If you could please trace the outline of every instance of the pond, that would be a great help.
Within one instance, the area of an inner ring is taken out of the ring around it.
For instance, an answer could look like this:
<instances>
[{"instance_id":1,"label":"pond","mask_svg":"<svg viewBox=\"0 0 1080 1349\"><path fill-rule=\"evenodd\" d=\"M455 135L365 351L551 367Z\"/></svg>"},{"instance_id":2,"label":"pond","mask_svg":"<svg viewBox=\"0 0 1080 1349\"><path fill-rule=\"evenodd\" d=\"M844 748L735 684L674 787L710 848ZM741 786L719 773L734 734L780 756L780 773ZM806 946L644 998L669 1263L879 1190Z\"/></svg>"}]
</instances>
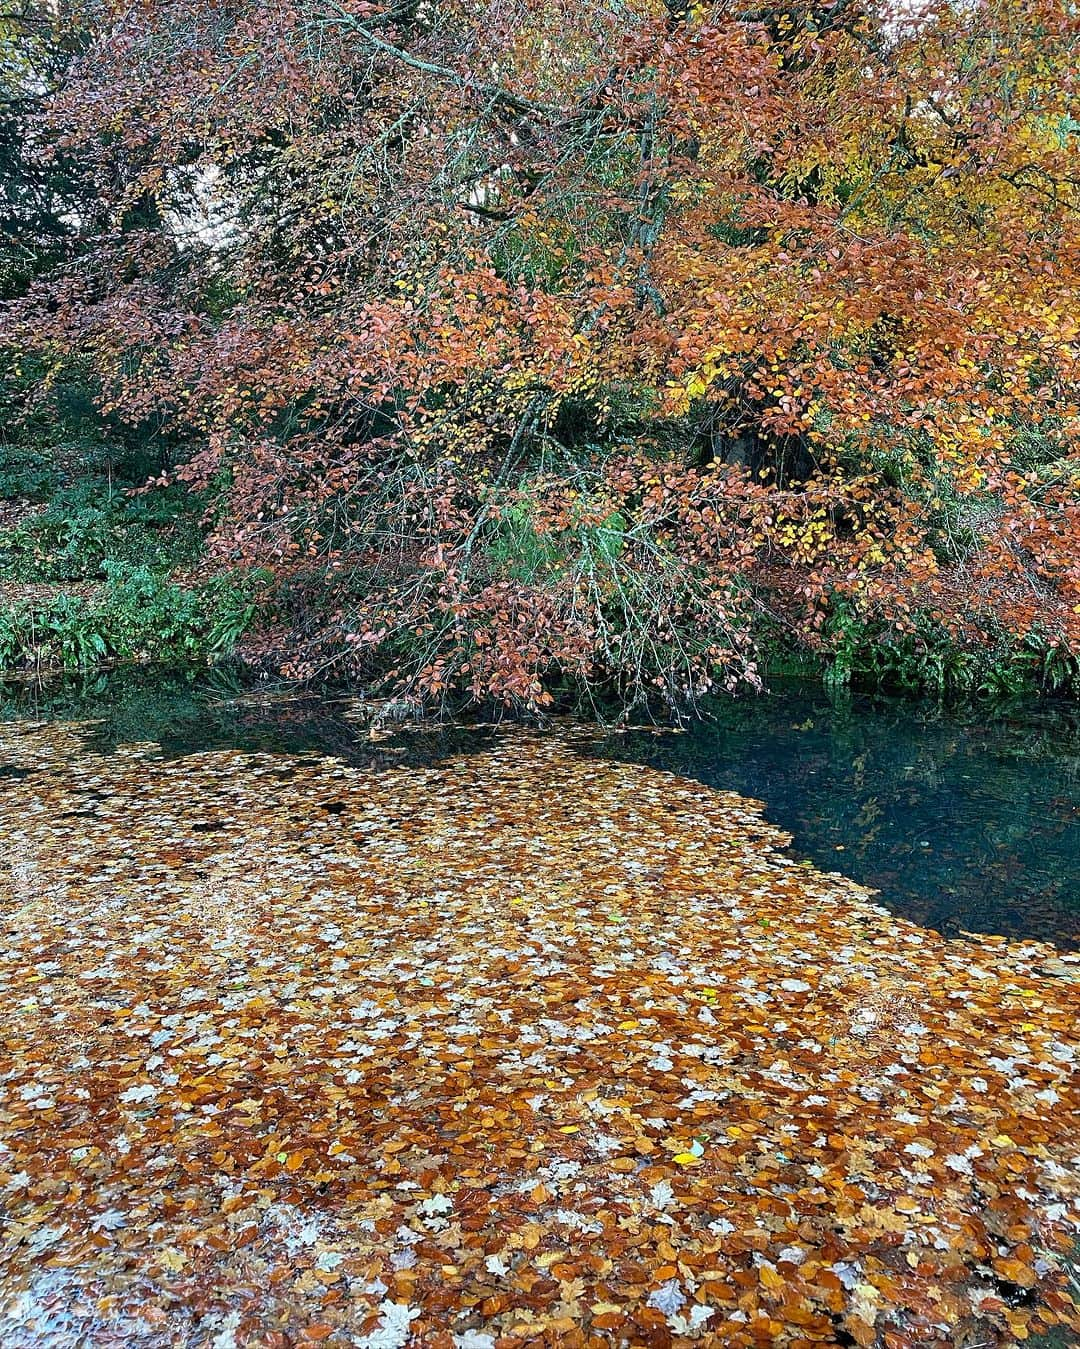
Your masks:
<instances>
[{"instance_id":1,"label":"pond","mask_svg":"<svg viewBox=\"0 0 1080 1349\"><path fill-rule=\"evenodd\" d=\"M1065 703L951 708L877 696L830 696L820 688L789 684L756 699L708 705L705 719L679 734L651 729L616 734L590 745L589 752L659 768L761 801L769 820L792 834L795 853L880 891L881 902L898 914L950 936L966 931L1038 938L1072 950L1080 943L1080 710ZM134 675L62 683L43 690L10 686L0 698L0 715L89 720L88 743L99 749L152 740L167 757L216 748L326 754L363 762L379 755L349 712L349 700L261 694L206 677ZM478 737L444 729L409 732L392 752L419 763L477 745Z\"/></svg>"},{"instance_id":2,"label":"pond","mask_svg":"<svg viewBox=\"0 0 1080 1349\"><path fill-rule=\"evenodd\" d=\"M826 871L838 871L880 891L881 900L895 912L950 936L964 930L1043 939L1073 947L1080 936L1080 714L1075 707L947 708L877 697L828 698L823 692L790 687L751 701L710 707L711 719L681 737L627 736L614 752L763 801L767 818L794 834L794 849Z\"/></svg>"},{"instance_id":3,"label":"pond","mask_svg":"<svg viewBox=\"0 0 1080 1349\"><path fill-rule=\"evenodd\" d=\"M1010 1344L1080 1327L1069 1293L1080 1223L1080 959L1076 955L1076 724L1068 710L1025 709L978 715L794 689L723 707L684 734L641 727L617 735L579 724L368 730L352 700L238 686L206 672L196 678L139 676L3 691L0 716L0 1343L7 1349L211 1349L318 1344L376 1349L455 1349L600 1344L671 1346Z\"/></svg>"}]
</instances>

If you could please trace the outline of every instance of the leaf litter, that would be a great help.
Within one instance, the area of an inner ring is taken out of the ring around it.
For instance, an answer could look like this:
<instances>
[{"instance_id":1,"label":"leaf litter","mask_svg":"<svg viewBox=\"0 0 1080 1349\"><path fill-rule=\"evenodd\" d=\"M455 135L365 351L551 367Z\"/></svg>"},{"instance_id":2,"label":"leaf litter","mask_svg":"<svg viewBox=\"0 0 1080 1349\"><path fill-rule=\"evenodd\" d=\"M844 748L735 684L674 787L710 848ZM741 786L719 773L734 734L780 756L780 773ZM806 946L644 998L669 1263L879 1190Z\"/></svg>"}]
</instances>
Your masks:
<instances>
[{"instance_id":1,"label":"leaf litter","mask_svg":"<svg viewBox=\"0 0 1080 1349\"><path fill-rule=\"evenodd\" d=\"M0 1086L1 1338L5 1346L60 1344L463 1346L602 1345L1006 1345L1058 1324L1080 1330L1061 1263L1080 1230L1077 984L1038 975L1053 948L992 938L949 940L893 917L856 883L794 861L757 803L656 771L595 758L586 731L509 731L434 765L362 766L324 757L216 751L167 760L150 744L92 753L81 725L0 725L0 756L29 773L4 785L0 882L7 903L0 956L4 1057Z\"/></svg>"}]
</instances>

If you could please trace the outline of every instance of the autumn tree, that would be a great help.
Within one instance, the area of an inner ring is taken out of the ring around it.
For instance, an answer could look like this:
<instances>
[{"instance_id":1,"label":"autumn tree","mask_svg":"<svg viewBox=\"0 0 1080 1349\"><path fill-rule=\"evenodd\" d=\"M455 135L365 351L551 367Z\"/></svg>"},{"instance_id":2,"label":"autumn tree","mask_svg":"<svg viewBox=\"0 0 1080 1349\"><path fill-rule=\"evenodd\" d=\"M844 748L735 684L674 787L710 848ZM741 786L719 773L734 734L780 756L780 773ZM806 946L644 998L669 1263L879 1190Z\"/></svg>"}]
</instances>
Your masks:
<instances>
[{"instance_id":1,"label":"autumn tree","mask_svg":"<svg viewBox=\"0 0 1080 1349\"><path fill-rule=\"evenodd\" d=\"M65 259L65 247L74 233L82 195L76 166L43 142L38 115L58 83L80 40L80 31L70 12L62 15L56 7L24 0L0 7L0 296L7 298L20 292L32 277Z\"/></svg>"},{"instance_id":2,"label":"autumn tree","mask_svg":"<svg viewBox=\"0 0 1080 1349\"><path fill-rule=\"evenodd\" d=\"M422 699L452 693L542 705L560 683L615 690L627 703L758 682L761 642L776 638L814 650L844 640L844 623L900 634L946 633L958 645L1036 638L1047 659L1074 660L1080 633L1076 370L1080 276L1074 87L1080 18L1061 0L874 9L851 0L782 6L533 0L375 4L362 0L149 0L138 7L97 0L79 14L89 41L52 96L37 131L54 155L75 156L96 190L67 258L7 316L9 337L55 363L92 359L104 412L136 423L152 416L187 448L178 476L213 493L213 565L271 569L276 586L266 651L302 674L335 669Z\"/></svg>"}]
</instances>

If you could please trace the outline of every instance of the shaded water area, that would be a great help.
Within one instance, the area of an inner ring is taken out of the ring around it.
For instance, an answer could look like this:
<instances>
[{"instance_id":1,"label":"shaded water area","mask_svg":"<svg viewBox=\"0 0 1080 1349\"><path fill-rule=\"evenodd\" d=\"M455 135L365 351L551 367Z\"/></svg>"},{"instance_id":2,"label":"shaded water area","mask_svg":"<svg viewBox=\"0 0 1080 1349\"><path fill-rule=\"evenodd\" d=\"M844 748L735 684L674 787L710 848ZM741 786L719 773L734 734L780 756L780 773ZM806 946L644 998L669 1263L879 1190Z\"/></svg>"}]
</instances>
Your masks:
<instances>
[{"instance_id":1,"label":"shaded water area","mask_svg":"<svg viewBox=\"0 0 1080 1349\"><path fill-rule=\"evenodd\" d=\"M683 736L628 735L612 746L612 752L763 801L767 818L794 834L793 848L825 871L838 871L880 891L880 900L896 913L950 936L962 931L1040 938L1073 948L1080 942L1080 709L1066 705L950 708L879 697L830 698L824 691L793 688L752 700L710 707L710 719Z\"/></svg>"},{"instance_id":2,"label":"shaded water area","mask_svg":"<svg viewBox=\"0 0 1080 1349\"><path fill-rule=\"evenodd\" d=\"M668 771L763 802L767 819L792 834L795 854L874 888L891 911L950 936L966 931L1045 940L1070 950L1080 945L1080 709L1068 704L947 707L879 696L831 696L818 686L782 685L762 697L707 705L705 718L679 734L657 728L628 730L590 743L586 752ZM279 690L246 689L204 674L186 676L131 674L59 682L43 689L0 685L0 716L87 721L87 746L99 752L131 743L156 742L166 757L217 749L329 755L350 762L432 762L485 744L485 735L454 728L411 729L390 747L372 746L346 698L291 696ZM5 775L26 772L0 766L0 785Z\"/></svg>"}]
</instances>

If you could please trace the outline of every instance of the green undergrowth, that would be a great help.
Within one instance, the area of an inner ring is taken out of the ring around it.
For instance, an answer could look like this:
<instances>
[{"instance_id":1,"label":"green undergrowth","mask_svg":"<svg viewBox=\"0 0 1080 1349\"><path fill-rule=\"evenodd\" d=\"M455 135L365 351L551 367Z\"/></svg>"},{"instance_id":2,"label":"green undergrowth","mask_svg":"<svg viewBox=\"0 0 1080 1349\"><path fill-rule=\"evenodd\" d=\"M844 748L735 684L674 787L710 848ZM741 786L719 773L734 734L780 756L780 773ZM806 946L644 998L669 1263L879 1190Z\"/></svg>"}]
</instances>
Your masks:
<instances>
[{"instance_id":1,"label":"green undergrowth","mask_svg":"<svg viewBox=\"0 0 1080 1349\"><path fill-rule=\"evenodd\" d=\"M763 669L766 679L789 678L819 681L828 689L892 692L911 696L1002 701L1018 696L1080 697L1080 655L1049 633L1034 628L1021 637L989 622L976 636L961 640L934 615L917 613L903 632L885 620L860 617L847 601L835 601L815 649L794 641L777 625L768 626L762 637Z\"/></svg>"},{"instance_id":2,"label":"green undergrowth","mask_svg":"<svg viewBox=\"0 0 1080 1349\"><path fill-rule=\"evenodd\" d=\"M82 440L58 444L0 444L0 504L8 507L0 519L0 581L32 584L104 580L108 564L123 563L161 573L194 565L203 551L202 519L206 501L179 485L143 491L134 490L157 467L151 455L114 448L111 452Z\"/></svg>"},{"instance_id":3,"label":"green undergrowth","mask_svg":"<svg viewBox=\"0 0 1080 1349\"><path fill-rule=\"evenodd\" d=\"M998 624L986 624L976 639L962 641L934 616L917 614L908 630L900 631L885 622L862 619L844 604L837 605L825 628L826 651L821 660L820 673L826 685L881 689L913 694L972 696L993 699L1036 693L1080 697L1080 656L1051 635L1036 628L1019 637Z\"/></svg>"},{"instance_id":4,"label":"green undergrowth","mask_svg":"<svg viewBox=\"0 0 1080 1349\"><path fill-rule=\"evenodd\" d=\"M107 561L105 582L87 593L58 592L35 594L0 605L0 670L57 669L87 669L114 662L141 661L164 665L208 660L231 652L254 617L258 601L257 586L236 576L222 576L199 586L182 586L141 566Z\"/></svg>"},{"instance_id":5,"label":"green undergrowth","mask_svg":"<svg viewBox=\"0 0 1080 1349\"><path fill-rule=\"evenodd\" d=\"M192 565L201 554L202 540L198 522L198 506L182 488L161 489L139 496L92 477L56 489L38 511L30 511L11 528L0 534L0 576L27 582L56 582L104 579L108 565L120 563L161 572Z\"/></svg>"},{"instance_id":6,"label":"green undergrowth","mask_svg":"<svg viewBox=\"0 0 1080 1349\"><path fill-rule=\"evenodd\" d=\"M203 555L206 500L179 485L135 490L163 468L161 449L151 444L106 441L84 410L67 411L61 403L54 423L22 422L0 442L0 673L49 669L84 670L126 661L170 665L210 660L231 652L254 618L262 590L261 579L230 574L203 581L181 579L196 570Z\"/></svg>"}]
</instances>

